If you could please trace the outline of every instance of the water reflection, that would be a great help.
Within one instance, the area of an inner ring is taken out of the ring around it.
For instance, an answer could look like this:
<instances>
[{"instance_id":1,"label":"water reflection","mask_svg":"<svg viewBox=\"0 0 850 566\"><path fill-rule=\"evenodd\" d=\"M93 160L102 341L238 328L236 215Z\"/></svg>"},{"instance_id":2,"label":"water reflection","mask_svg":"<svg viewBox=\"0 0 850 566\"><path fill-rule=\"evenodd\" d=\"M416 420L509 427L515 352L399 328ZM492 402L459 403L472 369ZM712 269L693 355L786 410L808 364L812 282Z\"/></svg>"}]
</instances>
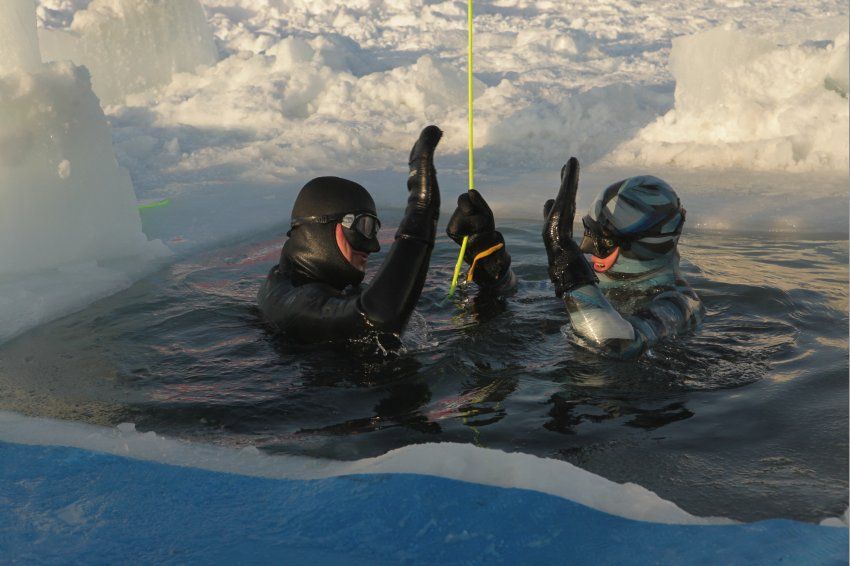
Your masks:
<instances>
[{"instance_id":1,"label":"water reflection","mask_svg":"<svg viewBox=\"0 0 850 566\"><path fill-rule=\"evenodd\" d=\"M537 225L517 222L504 230L521 284L513 298L496 299L465 292L449 303L444 300L457 248L446 240L438 243L426 289L399 353L388 357L362 346L307 347L284 344L258 318L253 297L269 266L276 261L282 234L272 234L184 261L84 311L38 329L0 348L0 408L109 425L132 420L139 429L222 444L258 446L270 451L338 458L362 458L415 442L454 441L569 460L617 481L636 481L695 513L750 518L777 516L811 518L842 513L847 504L847 241L800 240L723 234L686 234L682 247L685 274L709 310L701 332L658 347L636 363L606 360L571 346L564 307L551 293ZM777 457L813 472L790 481ZM758 477L759 490L753 492L746 481L720 481L715 478ZM776 499L769 490L776 488L796 496Z\"/></svg>"},{"instance_id":2,"label":"water reflection","mask_svg":"<svg viewBox=\"0 0 850 566\"><path fill-rule=\"evenodd\" d=\"M550 402L552 406L548 414L553 418L544 424L545 428L551 431L571 435L576 434L579 426L585 423L600 423L611 420L621 421L621 425L652 431L670 423L694 417L694 413L688 409L684 400L663 404L656 408L642 408L634 404L632 400L612 398L598 399L587 397L567 398L559 394L551 397Z\"/></svg>"}]
</instances>

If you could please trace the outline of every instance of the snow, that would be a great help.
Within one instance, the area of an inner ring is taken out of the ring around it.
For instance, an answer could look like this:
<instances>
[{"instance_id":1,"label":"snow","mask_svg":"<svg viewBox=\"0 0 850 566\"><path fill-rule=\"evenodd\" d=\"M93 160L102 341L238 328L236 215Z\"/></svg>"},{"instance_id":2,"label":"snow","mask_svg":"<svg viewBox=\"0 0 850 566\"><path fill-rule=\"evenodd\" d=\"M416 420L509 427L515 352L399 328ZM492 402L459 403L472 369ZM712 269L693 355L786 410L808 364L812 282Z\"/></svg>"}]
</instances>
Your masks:
<instances>
[{"instance_id":1,"label":"snow","mask_svg":"<svg viewBox=\"0 0 850 566\"><path fill-rule=\"evenodd\" d=\"M788 1L746 8L729 2L664 2L638 7L622 2L576 2L567 13L557 2L503 1L478 5L476 16L476 139L480 172L507 182L534 170L556 171L569 154L577 155L586 169L666 167L721 169L725 186L741 184L741 170L817 172L840 178L847 172L846 95L841 95L847 7L839 2L823 1L802 6ZM122 164L130 168L140 193L207 181L266 184L326 174L394 168L422 126L434 121L446 132L440 150L442 173L465 168L466 124L466 16L463 2L410 0L362 1L349 3L259 0L204 0L203 5L221 57L215 65L202 55L166 83L162 79L138 88L124 87L125 104L109 107ZM92 27L104 26L100 1L42 0L42 36L71 33L85 21ZM761 46L759 61L751 61L716 37L734 30L742 45ZM196 19L189 18L193 32L180 37L181 26L168 27L176 48L187 49L203 34ZM720 100L709 90L707 107L687 103L704 85L729 84ZM133 49L135 55L163 68L169 67L168 50ZM91 67L97 92L99 73L120 74L126 58L115 58L100 70ZM109 47L128 53L127 37L118 38ZM157 26L155 19L137 17L133 26ZM136 32L151 37L168 35L161 29ZM163 142L175 140L183 152L173 153ZM834 182L820 193L835 194ZM801 63L811 72L794 72ZM782 187L788 193L797 181Z\"/></svg>"}]
</instances>

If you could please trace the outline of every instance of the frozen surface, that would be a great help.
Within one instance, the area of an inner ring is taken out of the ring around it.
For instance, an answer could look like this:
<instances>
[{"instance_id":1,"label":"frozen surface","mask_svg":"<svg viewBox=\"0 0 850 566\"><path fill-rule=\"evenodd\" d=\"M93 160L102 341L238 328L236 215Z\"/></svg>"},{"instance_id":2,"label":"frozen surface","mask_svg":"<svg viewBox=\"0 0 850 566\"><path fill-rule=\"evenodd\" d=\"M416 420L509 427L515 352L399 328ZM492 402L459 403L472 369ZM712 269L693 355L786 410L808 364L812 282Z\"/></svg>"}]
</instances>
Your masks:
<instances>
[{"instance_id":1,"label":"frozen surface","mask_svg":"<svg viewBox=\"0 0 850 566\"><path fill-rule=\"evenodd\" d=\"M91 72L94 91L105 104L121 102L127 94L141 91L170 82L175 72L192 72L200 65L211 65L217 60L217 52L203 9L197 0L170 0L166 2L153 2L146 0L94 0L83 10L76 12L69 30L41 30L40 36L42 53L46 61L72 60L76 64L86 66Z\"/></svg>"},{"instance_id":2,"label":"frozen surface","mask_svg":"<svg viewBox=\"0 0 850 566\"><path fill-rule=\"evenodd\" d=\"M800 5L786 1L745 7L727 2L662 2L638 7L616 2L577 2L567 12L557 3L507 1L480 6L476 15L476 141L480 174L507 180L538 169L556 171L571 153L586 166L707 168L722 169L721 183L735 186L755 170L819 172L842 177L847 171L846 97L840 85L846 83L846 5L825 1ZM465 5L454 2L401 1L338 3L241 0L205 0L203 5L220 54L218 64L177 75L169 82L109 108L122 163L129 167L140 192L208 182L276 183L332 172L339 174L396 167L423 124L435 121L446 133L440 149L441 172L465 168L466 125L465 84ZM98 1L43 0L39 14L43 30L75 32L85 13L97 13ZM175 48L185 48L204 34L196 18L187 18L193 33L183 35L150 17L132 20L151 36L175 34ZM718 86L703 96L704 105L693 100L694 93L709 84ZM142 49L139 58L162 60L163 53ZM723 33L739 38L730 44ZM93 69L96 91L99 71Z\"/></svg>"},{"instance_id":3,"label":"frozen surface","mask_svg":"<svg viewBox=\"0 0 850 566\"><path fill-rule=\"evenodd\" d=\"M476 18L476 141L480 173L512 177L519 171L557 169L569 154L577 155L584 164L699 166L733 170L727 178L741 179L740 170L846 171L846 95L824 86L843 67L836 63L846 51L846 17L823 20L847 8L825 2L802 9L781 4L743 10L720 4L694 5L662 2L651 14L628 5L579 3L570 14L554 3L502 2L480 8ZM163 177L145 179L155 185L184 178L190 173L259 182L317 174L332 169L345 171L392 168L423 125L435 121L446 133L440 149L442 170L464 167L466 142L464 5L450 2L291 3L212 0L204 3L224 59L198 77L181 76L159 93L129 100L129 106L150 112L117 111L114 119L121 140L157 129L176 139L183 150L178 157L162 146L148 152L144 162L159 161ZM667 114L674 105L681 118L664 130L651 159L637 150L647 144L642 130ZM704 162L672 159L662 152L676 135L691 145L699 142ZM732 17L744 48L718 49L715 27ZM725 85L720 101L710 92L711 105L678 104L706 84L720 82ZM759 45L760 60L747 61L746 54ZM715 123L721 116L709 139L703 122ZM780 32L793 26L799 28L791 38ZM221 136L222 128L239 132Z\"/></svg>"}]
</instances>

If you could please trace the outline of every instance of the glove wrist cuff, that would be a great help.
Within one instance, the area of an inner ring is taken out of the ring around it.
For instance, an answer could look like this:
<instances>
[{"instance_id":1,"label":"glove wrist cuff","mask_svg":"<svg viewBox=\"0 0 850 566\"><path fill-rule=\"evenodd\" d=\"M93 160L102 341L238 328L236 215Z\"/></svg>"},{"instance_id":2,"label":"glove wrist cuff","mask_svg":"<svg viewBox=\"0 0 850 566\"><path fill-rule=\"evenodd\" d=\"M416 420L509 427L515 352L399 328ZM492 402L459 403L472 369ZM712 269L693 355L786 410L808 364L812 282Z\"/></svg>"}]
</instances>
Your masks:
<instances>
[{"instance_id":1,"label":"glove wrist cuff","mask_svg":"<svg viewBox=\"0 0 850 566\"><path fill-rule=\"evenodd\" d=\"M590 265L583 255L579 255L571 259L563 256L550 260L549 275L555 287L556 296L561 297L565 294L583 285L597 285L598 279Z\"/></svg>"},{"instance_id":2,"label":"glove wrist cuff","mask_svg":"<svg viewBox=\"0 0 850 566\"><path fill-rule=\"evenodd\" d=\"M436 234L436 228L438 217L438 213L433 213L420 210L411 210L408 206L408 210L400 223L396 234L396 238L404 238L422 241L433 247Z\"/></svg>"},{"instance_id":3,"label":"glove wrist cuff","mask_svg":"<svg viewBox=\"0 0 850 566\"><path fill-rule=\"evenodd\" d=\"M477 234L470 237L465 256L466 263L470 265L466 280L471 280L483 288L497 287L504 284L510 273L511 258L506 250L503 236L497 231L493 231L482 234Z\"/></svg>"},{"instance_id":4,"label":"glove wrist cuff","mask_svg":"<svg viewBox=\"0 0 850 566\"><path fill-rule=\"evenodd\" d=\"M504 244L505 242L501 233L497 231L491 231L470 235L468 241L464 257L465 262L471 265L477 255L499 244Z\"/></svg>"}]
</instances>

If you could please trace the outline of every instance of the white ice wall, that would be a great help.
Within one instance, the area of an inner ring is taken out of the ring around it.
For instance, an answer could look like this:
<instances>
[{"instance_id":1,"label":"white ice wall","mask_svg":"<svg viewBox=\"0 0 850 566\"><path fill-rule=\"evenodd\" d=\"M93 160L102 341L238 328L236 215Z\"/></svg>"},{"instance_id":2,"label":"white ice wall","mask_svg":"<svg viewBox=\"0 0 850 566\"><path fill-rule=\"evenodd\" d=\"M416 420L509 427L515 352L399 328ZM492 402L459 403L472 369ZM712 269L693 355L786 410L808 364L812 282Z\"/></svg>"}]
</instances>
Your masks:
<instances>
[{"instance_id":1,"label":"white ice wall","mask_svg":"<svg viewBox=\"0 0 850 566\"><path fill-rule=\"evenodd\" d=\"M3 0L3 4L0 8L0 72L19 68L30 70L37 68L41 64L41 59L36 32L35 0Z\"/></svg>"},{"instance_id":2,"label":"white ice wall","mask_svg":"<svg viewBox=\"0 0 850 566\"><path fill-rule=\"evenodd\" d=\"M779 39L775 35L720 28L674 39L670 60L670 68L676 80L675 108L645 128L613 154L613 162L624 165L671 166L693 168L848 172L848 64L848 35L846 22L836 31L833 21L825 21Z\"/></svg>"},{"instance_id":3,"label":"white ice wall","mask_svg":"<svg viewBox=\"0 0 850 566\"><path fill-rule=\"evenodd\" d=\"M118 166L113 153L111 133L98 101L91 89L87 70L67 62L46 65L38 72L17 71L0 75L0 240L0 275L21 274L73 263L138 254L148 242L142 233L133 188L127 171Z\"/></svg>"},{"instance_id":4,"label":"white ice wall","mask_svg":"<svg viewBox=\"0 0 850 566\"><path fill-rule=\"evenodd\" d=\"M148 265L151 258L165 253L161 242L149 242L142 231L135 195L128 172L115 159L110 128L92 88L88 71L69 62L46 64L39 62L35 28L35 4L29 0L4 0L0 5L0 31L15 31L4 37L2 56L17 52L17 58L4 57L0 75L0 341L126 286Z\"/></svg>"},{"instance_id":5,"label":"white ice wall","mask_svg":"<svg viewBox=\"0 0 850 566\"><path fill-rule=\"evenodd\" d=\"M93 0L87 8L76 13L69 31L40 29L43 56L46 60L59 61L69 59L90 69L94 91L106 103L121 102L126 95L169 83L175 72L194 72L198 66L214 64L218 57L216 47L202 7L197 0Z\"/></svg>"}]
</instances>

